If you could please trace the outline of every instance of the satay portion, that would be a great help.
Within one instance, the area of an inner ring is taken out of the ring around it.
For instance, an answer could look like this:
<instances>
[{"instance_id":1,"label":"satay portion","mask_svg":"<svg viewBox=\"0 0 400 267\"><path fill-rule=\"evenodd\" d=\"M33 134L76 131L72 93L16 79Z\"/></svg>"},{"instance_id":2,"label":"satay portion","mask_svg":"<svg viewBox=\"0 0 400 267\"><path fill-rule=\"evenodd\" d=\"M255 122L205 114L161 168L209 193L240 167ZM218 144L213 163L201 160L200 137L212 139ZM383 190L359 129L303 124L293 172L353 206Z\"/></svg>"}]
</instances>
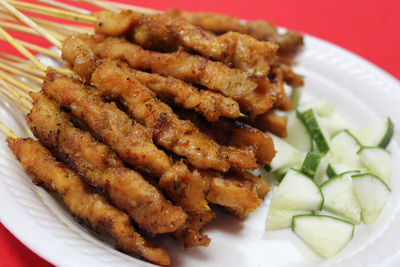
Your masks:
<instances>
[{"instance_id":1,"label":"satay portion","mask_svg":"<svg viewBox=\"0 0 400 267\"><path fill-rule=\"evenodd\" d=\"M175 231L184 224L187 216L181 208L174 206L154 187L150 184L138 173L124 167L122 162L110 148L94 140L90 134L74 127L63 112L49 99L39 92L31 94L34 101L33 108L27 118L28 125L38 139L49 148L60 158L75 170L89 184L97 188L117 206L129 214L132 219L137 223L140 228L152 234L165 233Z\"/></svg>"},{"instance_id":2,"label":"satay portion","mask_svg":"<svg viewBox=\"0 0 400 267\"><path fill-rule=\"evenodd\" d=\"M95 193L83 183L77 174L55 159L53 155L38 142L31 139L20 139L8 138L7 141L10 148L31 177L34 183L42 185L49 190L54 191L61 196L64 202L72 214L77 218L85 222L94 230L98 232L104 232L110 235L115 241L116 247L129 254L134 255L138 255L153 263L166 266L170 264L170 259L168 253L162 249L154 247L138 234L131 225L129 216L108 203L106 199L100 195Z\"/></svg>"},{"instance_id":3,"label":"satay portion","mask_svg":"<svg viewBox=\"0 0 400 267\"><path fill-rule=\"evenodd\" d=\"M250 35L259 40L275 42L279 45L279 53L291 53L297 51L303 44L303 36L297 32L289 30L282 34L279 33L275 25L271 22L259 20L250 22L229 15L203 12L187 12L176 9L170 9L166 12L172 16L181 18L206 30L219 34L221 34L232 31Z\"/></svg>"},{"instance_id":4,"label":"satay portion","mask_svg":"<svg viewBox=\"0 0 400 267\"><path fill-rule=\"evenodd\" d=\"M179 79L196 84L200 84L210 90L218 92L239 102L241 108L245 112L251 112L253 116L261 114L272 108L276 100L276 93L272 84L266 78L254 80L249 78L246 74L237 69L232 69L222 63L210 61L202 57L190 54L182 50L172 53L159 53L146 50L121 38L106 38L103 36L74 35L65 41L63 51L63 59L65 59L70 67L86 80L90 80L95 64L97 58L119 59L127 62L133 69L148 70L166 76L172 76ZM92 51L83 53L82 51Z\"/></svg>"},{"instance_id":5,"label":"satay portion","mask_svg":"<svg viewBox=\"0 0 400 267\"><path fill-rule=\"evenodd\" d=\"M206 90L200 90L192 85L181 80L171 77L165 77L155 73L149 73L131 69L131 73L144 85L155 93L162 100L167 103L188 109L193 109L211 122L218 121L220 117L237 118L240 116L240 110L238 102L228 97L223 96L222 94Z\"/></svg>"},{"instance_id":6,"label":"satay portion","mask_svg":"<svg viewBox=\"0 0 400 267\"><path fill-rule=\"evenodd\" d=\"M94 14L98 19L95 30L98 33L115 37L126 36L132 41L147 49L165 52L175 51L181 46L191 50L195 51L203 56L226 63L244 71L249 75L253 77L266 77L269 72L270 66L275 59L278 46L273 42L260 41L250 36L235 32L229 32L220 36L216 36L212 33L204 30L176 16L172 16L166 13L156 14L144 14L129 10L125 10L120 13L116 13L109 11L103 11ZM116 24L115 21L123 20L122 24Z\"/></svg>"},{"instance_id":7,"label":"satay portion","mask_svg":"<svg viewBox=\"0 0 400 267\"><path fill-rule=\"evenodd\" d=\"M113 103L106 103L95 89L88 86L82 85L81 81L60 74L53 70L49 70L45 78L43 85L43 92L61 106L64 106L70 109L73 115L86 122L89 127L106 143L115 150L122 159L145 173L160 177L172 166L172 161L164 152L160 150L153 144L151 131L140 124L132 121L127 114L122 111Z\"/></svg>"},{"instance_id":8,"label":"satay portion","mask_svg":"<svg viewBox=\"0 0 400 267\"><path fill-rule=\"evenodd\" d=\"M155 98L155 94L136 79L128 65L122 62L107 60L103 60L98 66L92 75L91 82L104 96L114 99L118 99L126 106L130 113L138 122L142 123L148 128L153 130L153 137L156 143L174 152L178 155L186 157L189 162L194 166L201 169L212 169L226 172L232 166L239 168L248 169L257 168L256 159L252 150L248 147L238 148L222 146L204 134L189 120L181 120L172 110L169 106Z\"/></svg>"}]
</instances>

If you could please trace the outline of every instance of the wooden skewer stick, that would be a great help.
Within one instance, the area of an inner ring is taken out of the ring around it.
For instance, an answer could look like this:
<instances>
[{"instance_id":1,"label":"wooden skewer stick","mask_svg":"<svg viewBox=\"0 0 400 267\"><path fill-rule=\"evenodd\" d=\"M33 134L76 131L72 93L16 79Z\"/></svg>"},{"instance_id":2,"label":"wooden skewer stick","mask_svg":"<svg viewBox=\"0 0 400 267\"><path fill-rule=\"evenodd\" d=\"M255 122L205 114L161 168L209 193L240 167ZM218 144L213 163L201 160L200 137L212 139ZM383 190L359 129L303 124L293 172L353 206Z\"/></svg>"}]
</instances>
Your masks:
<instances>
[{"instance_id":1,"label":"wooden skewer stick","mask_svg":"<svg viewBox=\"0 0 400 267\"><path fill-rule=\"evenodd\" d=\"M113 6L116 7L121 10L126 9L132 10L138 12L147 14L151 14L162 13L162 11L157 10L149 8L141 7L133 5L125 4L117 2L114 2L102 0L93 0L93 2L100 2L109 6Z\"/></svg>"},{"instance_id":2,"label":"wooden skewer stick","mask_svg":"<svg viewBox=\"0 0 400 267\"><path fill-rule=\"evenodd\" d=\"M67 11L59 9L43 6L38 5L24 2L11 0L6 1L13 6L22 10L28 11L30 12L48 16L60 18L88 24L94 24L97 22L97 18L93 16L82 14L75 12Z\"/></svg>"},{"instance_id":3,"label":"wooden skewer stick","mask_svg":"<svg viewBox=\"0 0 400 267\"><path fill-rule=\"evenodd\" d=\"M32 75L36 77L44 78L45 74L42 72L36 69L32 68L34 66L28 61L17 62L2 58L0 58L0 63L4 64L8 66L19 70Z\"/></svg>"},{"instance_id":4,"label":"wooden skewer stick","mask_svg":"<svg viewBox=\"0 0 400 267\"><path fill-rule=\"evenodd\" d=\"M11 66L9 66L1 62L0 63L0 69L2 69L10 73L18 75L36 83L41 84L43 80L37 77L20 70Z\"/></svg>"},{"instance_id":5,"label":"wooden skewer stick","mask_svg":"<svg viewBox=\"0 0 400 267\"><path fill-rule=\"evenodd\" d=\"M59 48L61 48L62 44L57 38L50 34L41 27L31 20L26 16L20 12L14 7L4 0L0 0L0 3L16 17L22 22L26 24L38 32L48 40L54 45Z\"/></svg>"},{"instance_id":6,"label":"wooden skewer stick","mask_svg":"<svg viewBox=\"0 0 400 267\"><path fill-rule=\"evenodd\" d=\"M17 90L5 81L4 80L0 78L0 85L6 90L2 90L2 93L6 95L9 98L17 103L18 103L23 107L28 110L31 110L32 106L32 101L18 92L18 90Z\"/></svg>"},{"instance_id":7,"label":"wooden skewer stick","mask_svg":"<svg viewBox=\"0 0 400 267\"><path fill-rule=\"evenodd\" d=\"M0 78L10 83L19 88L23 91L27 93L29 93L33 91L40 91L40 88L32 86L27 86L25 83L21 82L2 71L0 71Z\"/></svg>"},{"instance_id":8,"label":"wooden skewer stick","mask_svg":"<svg viewBox=\"0 0 400 267\"><path fill-rule=\"evenodd\" d=\"M8 128L1 122L0 123L0 130L5 133L8 137L15 138L15 139L19 138L13 131Z\"/></svg>"},{"instance_id":9,"label":"wooden skewer stick","mask_svg":"<svg viewBox=\"0 0 400 267\"><path fill-rule=\"evenodd\" d=\"M64 24L42 19L29 16L26 16L38 24L45 28L52 29L53 31L54 32L59 31L57 32L62 32L66 35L67 34L71 34L71 31L75 33L93 33L93 28L91 27L80 26L76 26ZM1 6L0 7L0 18L6 20L19 22L19 20L14 17L15 16L10 15L8 10Z\"/></svg>"},{"instance_id":10,"label":"wooden skewer stick","mask_svg":"<svg viewBox=\"0 0 400 267\"><path fill-rule=\"evenodd\" d=\"M22 63L31 64L30 62L23 59L19 57L9 54L2 52L0 52L0 56L6 59L11 60L15 62Z\"/></svg>"},{"instance_id":11,"label":"wooden skewer stick","mask_svg":"<svg viewBox=\"0 0 400 267\"><path fill-rule=\"evenodd\" d=\"M35 51L53 58L61 58L61 56L60 54L49 49L47 49L37 45L35 45L31 43L20 40L18 40L19 44L28 49ZM5 39L0 33L0 39L7 41L6 37Z\"/></svg>"},{"instance_id":12,"label":"wooden skewer stick","mask_svg":"<svg viewBox=\"0 0 400 267\"><path fill-rule=\"evenodd\" d=\"M43 64L35 57L24 47L17 41L12 37L1 27L0 28L0 35L12 45L22 54L32 61L40 70L45 71L46 71L47 67Z\"/></svg>"},{"instance_id":13,"label":"wooden skewer stick","mask_svg":"<svg viewBox=\"0 0 400 267\"><path fill-rule=\"evenodd\" d=\"M90 15L91 12L87 10L77 7L73 6L63 3L51 0L35 0L39 2L40 2L66 10L79 13L84 14Z\"/></svg>"}]
</instances>

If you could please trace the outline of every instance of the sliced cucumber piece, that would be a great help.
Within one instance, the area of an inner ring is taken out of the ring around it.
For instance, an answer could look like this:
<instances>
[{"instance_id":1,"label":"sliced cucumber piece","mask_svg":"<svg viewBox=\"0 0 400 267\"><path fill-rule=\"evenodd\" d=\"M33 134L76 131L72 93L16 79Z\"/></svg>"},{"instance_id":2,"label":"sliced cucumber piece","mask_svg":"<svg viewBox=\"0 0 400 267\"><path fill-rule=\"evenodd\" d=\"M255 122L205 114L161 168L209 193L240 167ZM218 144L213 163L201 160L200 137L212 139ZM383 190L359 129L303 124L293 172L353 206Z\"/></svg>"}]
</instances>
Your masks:
<instances>
[{"instance_id":1,"label":"sliced cucumber piece","mask_svg":"<svg viewBox=\"0 0 400 267\"><path fill-rule=\"evenodd\" d=\"M312 152L308 152L306 155L306 156L301 167L301 171L305 174L312 178L314 178L315 175L320 164L322 157L321 155Z\"/></svg>"},{"instance_id":2,"label":"sliced cucumber piece","mask_svg":"<svg viewBox=\"0 0 400 267\"><path fill-rule=\"evenodd\" d=\"M390 193L390 188L378 177L372 174L366 173L368 174L357 174L352 176L354 188L361 208L361 214L363 221L367 224L371 224L375 222L384 207L388 197Z\"/></svg>"},{"instance_id":3,"label":"sliced cucumber piece","mask_svg":"<svg viewBox=\"0 0 400 267\"><path fill-rule=\"evenodd\" d=\"M294 104L295 105L297 106L299 104L301 97L303 89L304 88L298 87L294 88L293 88L290 95L290 99Z\"/></svg>"},{"instance_id":4,"label":"sliced cucumber piece","mask_svg":"<svg viewBox=\"0 0 400 267\"><path fill-rule=\"evenodd\" d=\"M268 215L266 221L265 229L266 231L277 230L281 229L288 228L291 226L293 216L297 215L306 214L312 214L312 211L292 210L286 210L272 206L270 206L268 213Z\"/></svg>"},{"instance_id":5,"label":"sliced cucumber piece","mask_svg":"<svg viewBox=\"0 0 400 267\"><path fill-rule=\"evenodd\" d=\"M287 129L287 136L284 140L295 147L301 151L309 151L313 149L313 140L306 127L302 115L299 111L295 110L288 114Z\"/></svg>"},{"instance_id":6,"label":"sliced cucumber piece","mask_svg":"<svg viewBox=\"0 0 400 267\"><path fill-rule=\"evenodd\" d=\"M336 164L344 164L354 169L364 168L359 156L357 153L361 147L361 146L357 139L347 130L342 130L332 136L330 144L331 151L330 149L328 156L328 162Z\"/></svg>"},{"instance_id":7,"label":"sliced cucumber piece","mask_svg":"<svg viewBox=\"0 0 400 267\"><path fill-rule=\"evenodd\" d=\"M380 178L389 186L391 182L392 170L392 161L391 154L387 151L379 147L364 147L358 151L361 161L366 167L370 172L376 175Z\"/></svg>"},{"instance_id":8,"label":"sliced cucumber piece","mask_svg":"<svg viewBox=\"0 0 400 267\"><path fill-rule=\"evenodd\" d=\"M302 105L298 108L300 112L303 112L307 110L312 109L320 116L322 117L331 116L334 112L334 107L325 100L321 99L317 99L310 102L306 103Z\"/></svg>"},{"instance_id":9,"label":"sliced cucumber piece","mask_svg":"<svg viewBox=\"0 0 400 267\"><path fill-rule=\"evenodd\" d=\"M330 137L337 132L344 129L349 129L350 127L350 125L339 115L335 113L328 117L320 117L321 128L325 129L329 136Z\"/></svg>"},{"instance_id":10,"label":"sliced cucumber piece","mask_svg":"<svg viewBox=\"0 0 400 267\"><path fill-rule=\"evenodd\" d=\"M321 185L321 190L324 196L324 209L338 215L343 217L355 223L359 223L360 221L361 209L356 196L353 186L350 172L338 176L329 180Z\"/></svg>"},{"instance_id":11,"label":"sliced cucumber piece","mask_svg":"<svg viewBox=\"0 0 400 267\"><path fill-rule=\"evenodd\" d=\"M354 174L359 173L365 169L361 169L357 170L353 167L350 167L346 165L342 164L336 164L330 163L327 168L326 170L326 174L327 174L329 178L333 178L342 174L347 173Z\"/></svg>"},{"instance_id":12,"label":"sliced cucumber piece","mask_svg":"<svg viewBox=\"0 0 400 267\"><path fill-rule=\"evenodd\" d=\"M269 135L272 137L274 143L275 149L277 152L270 165L271 169L270 171L273 172L289 166L289 167L301 164L305 156L303 152L300 151L294 147L278 137L272 134Z\"/></svg>"},{"instance_id":13,"label":"sliced cucumber piece","mask_svg":"<svg viewBox=\"0 0 400 267\"><path fill-rule=\"evenodd\" d=\"M389 144L393 136L394 132L394 126L389 116L388 118L374 122L363 127L354 133L360 141L364 146L378 146L384 148Z\"/></svg>"},{"instance_id":14,"label":"sliced cucumber piece","mask_svg":"<svg viewBox=\"0 0 400 267\"><path fill-rule=\"evenodd\" d=\"M308 130L316 144L318 148L318 149L321 153L325 153L329 151L330 147L329 147L327 135L321 127L320 124L318 117L312 109L308 109L302 113L304 120L306 126Z\"/></svg>"},{"instance_id":15,"label":"sliced cucumber piece","mask_svg":"<svg viewBox=\"0 0 400 267\"><path fill-rule=\"evenodd\" d=\"M334 217L322 215L299 215L293 217L292 230L320 255L326 258L329 258L337 254L352 238L354 231L354 224Z\"/></svg>"},{"instance_id":16,"label":"sliced cucumber piece","mask_svg":"<svg viewBox=\"0 0 400 267\"><path fill-rule=\"evenodd\" d=\"M281 182L277 190L275 191L271 200L271 205L280 209L285 210L321 210L323 205L324 199L319 187L314 181L307 176L300 172L295 170L289 170Z\"/></svg>"}]
</instances>

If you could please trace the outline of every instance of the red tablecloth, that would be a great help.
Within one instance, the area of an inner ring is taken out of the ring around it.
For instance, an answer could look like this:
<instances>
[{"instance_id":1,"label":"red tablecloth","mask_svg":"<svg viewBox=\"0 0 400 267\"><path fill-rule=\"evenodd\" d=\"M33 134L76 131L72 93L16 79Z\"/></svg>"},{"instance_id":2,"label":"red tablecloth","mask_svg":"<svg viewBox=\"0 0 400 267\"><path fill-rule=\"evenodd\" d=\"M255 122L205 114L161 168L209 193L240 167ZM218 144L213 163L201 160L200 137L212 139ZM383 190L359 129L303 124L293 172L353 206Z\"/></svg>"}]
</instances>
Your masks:
<instances>
[{"instance_id":1,"label":"red tablecloth","mask_svg":"<svg viewBox=\"0 0 400 267\"><path fill-rule=\"evenodd\" d=\"M363 57L377 65L396 77L400 79L400 54L399 50L400 32L400 0L394 0L326 0L322 1L302 0L286 0L274 1L258 0L232 1L222 0L218 1L206 0L191 1L185 0L140 0L136 1L120 0L122 2L158 9L165 9L171 7L176 7L192 11L209 11L227 13L246 19L264 19L273 21L278 25L304 32L324 39L347 49ZM0 224L0 266L46 266L51 265L33 253L17 240ZM1 51L10 52L14 50L1 42ZM85 3L84 8L90 8ZM33 38L40 43L39 39Z\"/></svg>"}]
</instances>

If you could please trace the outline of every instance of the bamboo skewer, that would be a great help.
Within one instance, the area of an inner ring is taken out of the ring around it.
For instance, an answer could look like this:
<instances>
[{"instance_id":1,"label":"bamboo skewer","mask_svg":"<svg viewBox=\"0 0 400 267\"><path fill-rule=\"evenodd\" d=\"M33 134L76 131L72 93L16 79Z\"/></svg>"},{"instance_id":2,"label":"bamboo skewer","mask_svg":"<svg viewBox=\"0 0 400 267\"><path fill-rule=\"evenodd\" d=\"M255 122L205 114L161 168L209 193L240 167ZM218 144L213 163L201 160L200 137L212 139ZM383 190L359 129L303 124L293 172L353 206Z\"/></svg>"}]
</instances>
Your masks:
<instances>
[{"instance_id":1,"label":"bamboo skewer","mask_svg":"<svg viewBox=\"0 0 400 267\"><path fill-rule=\"evenodd\" d=\"M35 0L42 3L43 3L60 8L70 11L79 13L84 14L90 15L90 11L77 7L73 6L63 3L51 0Z\"/></svg>"},{"instance_id":2,"label":"bamboo skewer","mask_svg":"<svg viewBox=\"0 0 400 267\"><path fill-rule=\"evenodd\" d=\"M60 54L49 49L44 48L40 46L27 42L20 40L19 39L19 44L28 49L35 51L53 58L61 58L61 56ZM5 39L0 33L0 39L7 41L7 39Z\"/></svg>"},{"instance_id":3,"label":"bamboo skewer","mask_svg":"<svg viewBox=\"0 0 400 267\"><path fill-rule=\"evenodd\" d=\"M36 83L41 84L43 80L37 77L20 70L11 66L9 66L1 62L0 63L0 69L2 69L10 73L18 75Z\"/></svg>"},{"instance_id":4,"label":"bamboo skewer","mask_svg":"<svg viewBox=\"0 0 400 267\"><path fill-rule=\"evenodd\" d=\"M62 43L56 38L48 32L31 20L26 16L20 12L14 7L4 0L0 0L0 3L16 17L22 22L26 24L38 32L54 45L59 48L62 47ZM10 1L13 2L15 1Z\"/></svg>"},{"instance_id":5,"label":"bamboo skewer","mask_svg":"<svg viewBox=\"0 0 400 267\"><path fill-rule=\"evenodd\" d=\"M83 2L88 3L95 6L100 7L100 8L115 12L119 12L121 10L112 6L107 3L103 3L102 1L88 0L80 0L80 2Z\"/></svg>"},{"instance_id":6,"label":"bamboo skewer","mask_svg":"<svg viewBox=\"0 0 400 267\"><path fill-rule=\"evenodd\" d=\"M16 63L17 62L9 60L2 58L0 58L0 63L2 63L13 68L23 71L34 76L43 78L45 76L44 73L36 69L33 69L34 65L30 64L30 62L28 61Z\"/></svg>"},{"instance_id":7,"label":"bamboo skewer","mask_svg":"<svg viewBox=\"0 0 400 267\"><path fill-rule=\"evenodd\" d=\"M1 122L0 123L0 130L3 132L9 137L17 139L18 137L13 131L8 128Z\"/></svg>"},{"instance_id":8,"label":"bamboo skewer","mask_svg":"<svg viewBox=\"0 0 400 267\"><path fill-rule=\"evenodd\" d=\"M35 57L24 47L17 41L12 37L1 27L0 28L0 35L11 44L22 54L32 61L37 67L43 71L44 71L47 69L45 65L43 64Z\"/></svg>"},{"instance_id":9,"label":"bamboo skewer","mask_svg":"<svg viewBox=\"0 0 400 267\"><path fill-rule=\"evenodd\" d=\"M29 64L31 65L32 63L21 58L13 55L2 52L0 52L0 56L6 59L20 63L24 63Z\"/></svg>"},{"instance_id":10,"label":"bamboo skewer","mask_svg":"<svg viewBox=\"0 0 400 267\"><path fill-rule=\"evenodd\" d=\"M117 7L120 10L127 9L142 13L149 14L163 13L161 11L149 8L132 5L116 2L107 1L103 0L92 0L92 2L101 2L102 4L110 7L111 6Z\"/></svg>"},{"instance_id":11,"label":"bamboo skewer","mask_svg":"<svg viewBox=\"0 0 400 267\"><path fill-rule=\"evenodd\" d=\"M32 106L32 101L28 98L22 95L18 90L13 87L3 79L0 78L0 85L4 88L2 91L2 93L12 100L13 100L17 103L18 103L23 107L29 111L31 110Z\"/></svg>"},{"instance_id":12,"label":"bamboo skewer","mask_svg":"<svg viewBox=\"0 0 400 267\"><path fill-rule=\"evenodd\" d=\"M77 12L67 11L59 9L43 6L38 5L24 2L11 0L9 0L6 2L13 6L22 10L43 15L46 15L63 19L65 19L88 24L95 24L97 20L95 17L89 15L81 14ZM2 3L6 1L2 0Z\"/></svg>"},{"instance_id":13,"label":"bamboo skewer","mask_svg":"<svg viewBox=\"0 0 400 267\"><path fill-rule=\"evenodd\" d=\"M40 88L32 86L28 86L24 83L12 77L6 73L2 71L0 71L0 79L2 79L10 83L24 91L25 93L29 93L33 91L40 91Z\"/></svg>"}]
</instances>

